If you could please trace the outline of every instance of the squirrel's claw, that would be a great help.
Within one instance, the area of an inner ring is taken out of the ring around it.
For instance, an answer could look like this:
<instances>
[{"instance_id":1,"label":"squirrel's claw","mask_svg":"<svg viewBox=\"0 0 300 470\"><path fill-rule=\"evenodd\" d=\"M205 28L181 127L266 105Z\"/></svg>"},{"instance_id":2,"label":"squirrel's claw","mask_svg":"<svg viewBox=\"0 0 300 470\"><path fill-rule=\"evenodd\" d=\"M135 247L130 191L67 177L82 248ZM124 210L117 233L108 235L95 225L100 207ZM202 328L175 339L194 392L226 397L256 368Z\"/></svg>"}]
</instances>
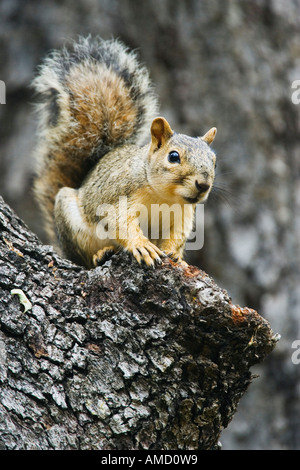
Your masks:
<instances>
[{"instance_id":1,"label":"squirrel's claw","mask_svg":"<svg viewBox=\"0 0 300 470\"><path fill-rule=\"evenodd\" d=\"M161 257L164 257L165 255L159 248L148 240L143 243L135 246L132 250L130 250L137 261L140 265L143 261L148 267L154 267L155 263L160 264L162 263Z\"/></svg>"}]
</instances>

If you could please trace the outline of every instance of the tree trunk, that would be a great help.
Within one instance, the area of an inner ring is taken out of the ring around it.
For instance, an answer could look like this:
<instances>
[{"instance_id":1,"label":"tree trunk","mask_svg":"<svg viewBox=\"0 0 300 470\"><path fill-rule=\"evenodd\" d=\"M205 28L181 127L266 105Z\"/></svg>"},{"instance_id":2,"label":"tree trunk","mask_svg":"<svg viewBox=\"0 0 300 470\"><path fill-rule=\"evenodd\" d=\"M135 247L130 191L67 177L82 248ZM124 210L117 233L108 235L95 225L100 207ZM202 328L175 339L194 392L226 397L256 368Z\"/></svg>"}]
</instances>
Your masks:
<instances>
[{"instance_id":1,"label":"tree trunk","mask_svg":"<svg viewBox=\"0 0 300 470\"><path fill-rule=\"evenodd\" d=\"M183 269L168 259L154 269L142 267L126 253L115 255L104 265L88 272L59 257L50 246L43 245L1 199L0 204L0 439L2 449L173 449L217 449L221 431L230 421L251 380L250 367L264 359L274 348L277 338L272 332L268 323L254 310L233 305L226 291L220 289L206 273L192 266Z\"/></svg>"}]
</instances>

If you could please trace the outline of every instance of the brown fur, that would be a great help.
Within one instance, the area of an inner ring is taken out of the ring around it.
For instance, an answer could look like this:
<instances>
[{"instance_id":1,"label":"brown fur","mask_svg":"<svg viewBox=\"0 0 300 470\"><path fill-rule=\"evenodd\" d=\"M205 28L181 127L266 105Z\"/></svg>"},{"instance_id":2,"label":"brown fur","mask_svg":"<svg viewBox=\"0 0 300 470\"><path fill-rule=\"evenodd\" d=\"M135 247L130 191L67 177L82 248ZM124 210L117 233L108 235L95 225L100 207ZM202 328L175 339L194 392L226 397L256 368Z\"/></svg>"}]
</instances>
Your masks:
<instances>
[{"instance_id":1,"label":"brown fur","mask_svg":"<svg viewBox=\"0 0 300 470\"><path fill-rule=\"evenodd\" d=\"M93 67L88 73L81 74L82 65L72 68L67 85L71 93L70 108L72 118L76 125L74 132L69 135L64 145L69 148L74 148L83 155L88 155L93 152L98 140L107 139L107 144L113 148L115 142L121 142L131 137L135 130L135 126L137 110L124 81L102 65ZM101 128L103 121L108 123L105 129ZM109 113L109 121L107 118L107 113Z\"/></svg>"},{"instance_id":2,"label":"brown fur","mask_svg":"<svg viewBox=\"0 0 300 470\"><path fill-rule=\"evenodd\" d=\"M136 56L117 41L104 41L100 39L81 38L71 51L54 52L46 60L33 84L42 98L38 108L40 120L38 145L36 151L37 163L34 190L43 214L47 233L52 244L57 241L56 232L64 254L72 260L87 267L95 266L110 253L122 248L132 253L136 260L152 266L167 254L182 263L185 242L192 228L196 202L203 202L207 197L213 184L215 155L208 147L215 137L216 129L212 128L201 138L194 138L174 133L167 121L161 117L152 120L157 107L147 70L138 63ZM153 205L163 205L170 209L170 235L167 239L162 232L162 214L155 218L151 212ZM103 216L99 215L98 208L109 203L114 210L108 215L106 223L110 228L107 238L100 238L98 230ZM141 224L148 222L148 229L153 223L159 231L152 236L151 229L144 233ZM180 162L169 161L169 153L175 151L180 155ZM125 214L121 201L121 197L127 197L128 210ZM184 219L180 225L174 223L178 214L184 214ZM148 136L148 145L141 146L146 132ZM115 237L111 230L116 224ZM124 224L128 230L124 237ZM182 210L187 204L188 210Z\"/></svg>"}]
</instances>

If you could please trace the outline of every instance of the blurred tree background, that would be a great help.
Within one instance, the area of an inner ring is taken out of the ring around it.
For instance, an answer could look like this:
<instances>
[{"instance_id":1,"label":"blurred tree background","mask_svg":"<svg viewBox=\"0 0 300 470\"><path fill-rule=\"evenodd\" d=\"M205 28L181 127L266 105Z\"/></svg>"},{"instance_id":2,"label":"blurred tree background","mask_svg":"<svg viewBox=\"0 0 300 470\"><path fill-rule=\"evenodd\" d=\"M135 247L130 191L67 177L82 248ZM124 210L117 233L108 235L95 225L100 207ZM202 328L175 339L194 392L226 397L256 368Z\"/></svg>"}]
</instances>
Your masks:
<instances>
[{"instance_id":1,"label":"blurred tree background","mask_svg":"<svg viewBox=\"0 0 300 470\"><path fill-rule=\"evenodd\" d=\"M205 242L202 251L188 253L188 261L203 269L228 291L235 303L253 308L270 321L273 331L282 335L277 347L265 363L252 371L260 376L254 380L227 430L222 433L221 440L224 449L300 449L300 365L291 359L293 354L299 359L292 342L300 339L300 106L292 102L292 82L300 79L300 0L149 0L142 2L119 0L0 0L0 79L6 83L6 105L0 105L0 194L44 241L39 214L31 192L32 170L32 152L35 141L35 123L32 113L33 95L30 84L44 55L53 48L59 48L79 35L96 34L105 38L118 37L130 47L138 50L141 59L149 68L161 105L161 114L167 118L175 130L192 135L201 135L214 125L219 129L213 146L218 158L216 189L205 206Z\"/></svg>"}]
</instances>

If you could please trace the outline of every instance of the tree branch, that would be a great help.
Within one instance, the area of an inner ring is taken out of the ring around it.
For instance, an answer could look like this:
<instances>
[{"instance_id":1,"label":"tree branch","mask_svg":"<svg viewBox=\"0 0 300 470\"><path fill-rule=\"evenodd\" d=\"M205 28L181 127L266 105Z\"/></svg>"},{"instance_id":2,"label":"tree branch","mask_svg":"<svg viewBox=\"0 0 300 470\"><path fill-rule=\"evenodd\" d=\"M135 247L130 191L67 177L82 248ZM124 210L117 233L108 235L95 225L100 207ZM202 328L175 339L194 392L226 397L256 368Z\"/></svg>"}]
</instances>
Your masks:
<instances>
[{"instance_id":1,"label":"tree branch","mask_svg":"<svg viewBox=\"0 0 300 470\"><path fill-rule=\"evenodd\" d=\"M268 323L253 310L233 305L227 293L218 287L208 275L194 267L182 268L168 260L154 269L142 268L126 253L115 255L104 266L88 271L60 258L51 247L42 244L0 198L0 430L1 448L9 449L216 449L221 431L230 421L251 380L250 367L264 359L273 349L277 340ZM16 296L10 292L18 288Z\"/></svg>"}]
</instances>

